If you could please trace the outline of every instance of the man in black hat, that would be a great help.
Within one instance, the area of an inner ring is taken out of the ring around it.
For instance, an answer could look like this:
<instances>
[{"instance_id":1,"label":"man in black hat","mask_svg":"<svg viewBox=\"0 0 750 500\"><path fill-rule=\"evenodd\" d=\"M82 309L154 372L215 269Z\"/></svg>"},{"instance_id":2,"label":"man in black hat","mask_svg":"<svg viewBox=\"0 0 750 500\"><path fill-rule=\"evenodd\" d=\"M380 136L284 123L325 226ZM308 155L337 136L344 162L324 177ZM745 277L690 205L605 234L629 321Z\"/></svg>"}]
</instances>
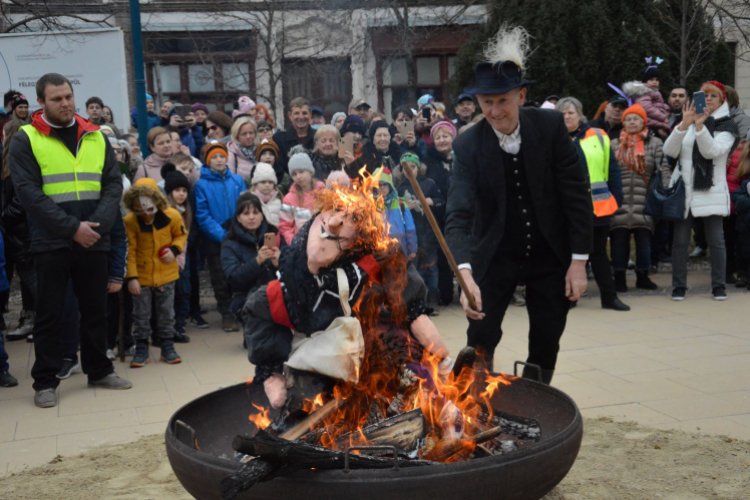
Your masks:
<instances>
[{"instance_id":1,"label":"man in black hat","mask_svg":"<svg viewBox=\"0 0 750 500\"><path fill-rule=\"evenodd\" d=\"M619 94L616 94L609 98L607 105L603 114L597 119L588 121L588 125L592 127L604 130L611 139L619 139L623 127L622 122L622 114L630 105L627 99Z\"/></svg>"},{"instance_id":2,"label":"man in black hat","mask_svg":"<svg viewBox=\"0 0 750 500\"><path fill-rule=\"evenodd\" d=\"M470 123L476 111L476 106L472 95L464 93L459 95L456 101L456 105L455 110L458 117L452 121L458 129Z\"/></svg>"},{"instance_id":3,"label":"man in black hat","mask_svg":"<svg viewBox=\"0 0 750 500\"><path fill-rule=\"evenodd\" d=\"M513 42L528 36L521 28L514 28L511 38L502 32L494 43L502 44L502 50L489 48L485 53L486 62L478 63L475 72L475 84L463 90L475 95L485 118L455 140L453 174L447 204L446 238L478 307L473 310L462 292L461 302L469 319L468 345L477 349L487 367L491 370L494 351L502 336L502 321L518 281L525 281L528 314L530 321L528 362L541 367L541 378L547 385L551 382L571 300L576 301L586 289L585 263L592 245L592 199L585 173L560 113L545 109L522 108L530 82L522 79L523 43L514 49ZM498 60L495 54L509 55L518 54L513 60ZM536 371L524 370L524 377L536 378Z\"/></svg>"}]
</instances>

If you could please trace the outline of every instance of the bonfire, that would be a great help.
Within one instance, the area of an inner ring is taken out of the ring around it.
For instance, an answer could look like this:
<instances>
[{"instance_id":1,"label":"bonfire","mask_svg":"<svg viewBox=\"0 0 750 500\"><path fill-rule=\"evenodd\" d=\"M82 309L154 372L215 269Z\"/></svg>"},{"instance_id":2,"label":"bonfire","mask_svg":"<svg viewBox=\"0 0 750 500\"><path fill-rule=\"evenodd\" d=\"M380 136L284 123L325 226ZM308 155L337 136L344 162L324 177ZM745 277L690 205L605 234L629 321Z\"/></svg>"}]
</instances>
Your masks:
<instances>
[{"instance_id":1,"label":"bonfire","mask_svg":"<svg viewBox=\"0 0 750 500\"><path fill-rule=\"evenodd\" d=\"M409 323L410 307L402 297L413 268L391 237L381 215L383 200L376 195L377 179L362 173L362 179L351 188L338 187L322 192L317 201L318 214L339 213L356 225L355 237L344 248L338 239L339 259L355 249L360 254L373 255L380 264L379 274L371 271L351 309L361 328L362 351L346 362L353 375L339 379L326 376L323 370L299 370L287 364L284 376L288 392L282 392L284 404L262 406L254 403L254 411L249 416L250 428L236 437L233 444L237 459L245 463L237 474L226 479L223 484L224 498L229 498L261 481L311 468L389 468L396 462L398 467L422 467L437 463L455 462L513 452L525 443L539 441L542 433L536 421L503 413L491 400L500 386L512 384L515 377L489 372L481 361L485 358L471 348L464 348L453 362L439 336L419 334ZM406 169L442 246L455 269L455 264L411 171ZM320 225L321 240L325 241L330 233L337 234L323 219L312 223L312 229ZM420 314L420 321L432 324L426 316ZM310 239L318 234L310 230Z\"/></svg>"}]
</instances>

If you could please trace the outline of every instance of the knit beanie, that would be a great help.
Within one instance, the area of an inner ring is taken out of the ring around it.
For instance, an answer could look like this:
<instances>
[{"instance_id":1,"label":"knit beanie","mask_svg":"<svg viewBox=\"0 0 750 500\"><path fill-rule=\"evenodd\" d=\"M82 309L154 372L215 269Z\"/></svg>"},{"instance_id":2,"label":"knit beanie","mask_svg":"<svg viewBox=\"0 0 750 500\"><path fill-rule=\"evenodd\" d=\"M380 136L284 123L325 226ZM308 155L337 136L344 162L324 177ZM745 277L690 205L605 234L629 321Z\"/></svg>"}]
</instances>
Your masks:
<instances>
[{"instance_id":1,"label":"knit beanie","mask_svg":"<svg viewBox=\"0 0 750 500\"><path fill-rule=\"evenodd\" d=\"M351 187L351 181L348 175L342 170L331 171L326 180L326 185L329 187Z\"/></svg>"},{"instance_id":2,"label":"knit beanie","mask_svg":"<svg viewBox=\"0 0 750 500\"><path fill-rule=\"evenodd\" d=\"M175 189L180 187L185 188L189 193L190 189L190 182L188 178L182 172L176 171L170 171L164 178L164 189L166 194L168 195Z\"/></svg>"},{"instance_id":3,"label":"knit beanie","mask_svg":"<svg viewBox=\"0 0 750 500\"><path fill-rule=\"evenodd\" d=\"M445 129L455 138L457 135L457 131L455 126L452 122L444 120L437 123L433 126L430 132L431 137L434 141L434 136L437 131L441 128Z\"/></svg>"},{"instance_id":4,"label":"knit beanie","mask_svg":"<svg viewBox=\"0 0 750 500\"><path fill-rule=\"evenodd\" d=\"M206 145L203 150L204 162L205 166L210 166L210 161L212 156L216 154L222 154L228 158L228 151L226 145L218 141L214 141Z\"/></svg>"},{"instance_id":5,"label":"knit beanie","mask_svg":"<svg viewBox=\"0 0 750 500\"><path fill-rule=\"evenodd\" d=\"M393 176L391 170L385 167L380 167L374 171L373 176L378 179L379 183L387 183L389 186L391 191L391 195L396 194L396 191L393 182Z\"/></svg>"},{"instance_id":6,"label":"knit beanie","mask_svg":"<svg viewBox=\"0 0 750 500\"><path fill-rule=\"evenodd\" d=\"M661 78L659 70L657 66L649 66L643 73L641 78L641 82L644 83L653 78Z\"/></svg>"},{"instance_id":7,"label":"knit beanie","mask_svg":"<svg viewBox=\"0 0 750 500\"><path fill-rule=\"evenodd\" d=\"M146 100L150 100L152 101L154 100L152 96L151 95L147 93L146 96Z\"/></svg>"},{"instance_id":8,"label":"knit beanie","mask_svg":"<svg viewBox=\"0 0 750 500\"><path fill-rule=\"evenodd\" d=\"M243 96L238 99L238 108L239 112L245 114L249 113L251 109L256 107L256 103L252 99L247 96Z\"/></svg>"},{"instance_id":9,"label":"knit beanie","mask_svg":"<svg viewBox=\"0 0 750 500\"><path fill-rule=\"evenodd\" d=\"M160 170L160 174L163 179L166 178L167 174L171 173L176 171L176 166L170 161L166 161L163 165Z\"/></svg>"},{"instance_id":10,"label":"knit beanie","mask_svg":"<svg viewBox=\"0 0 750 500\"><path fill-rule=\"evenodd\" d=\"M265 139L256 147L255 157L256 161L260 162L260 158L263 152L269 151L274 154L274 156L278 161L279 157L279 148L273 140Z\"/></svg>"},{"instance_id":11,"label":"knit beanie","mask_svg":"<svg viewBox=\"0 0 750 500\"><path fill-rule=\"evenodd\" d=\"M647 114L645 110L641 105L636 103L630 107L625 110L622 115L622 122L624 123L626 116L630 114L636 114L641 117L643 121L644 127L647 125Z\"/></svg>"},{"instance_id":12,"label":"knit beanie","mask_svg":"<svg viewBox=\"0 0 750 500\"><path fill-rule=\"evenodd\" d=\"M365 132L364 122L359 116L353 115L349 115L345 120L340 131L342 136L348 132L352 132L359 133L364 136Z\"/></svg>"},{"instance_id":13,"label":"knit beanie","mask_svg":"<svg viewBox=\"0 0 750 500\"><path fill-rule=\"evenodd\" d=\"M294 171L299 170L306 170L314 174L315 172L312 162L310 158L307 154L303 153L297 153L292 156L289 160L288 165L289 174L292 175Z\"/></svg>"},{"instance_id":14,"label":"knit beanie","mask_svg":"<svg viewBox=\"0 0 750 500\"><path fill-rule=\"evenodd\" d=\"M419 157L414 153L410 151L408 151L402 155L400 159L400 164L403 166L405 162L410 162L414 163L419 167L421 163Z\"/></svg>"},{"instance_id":15,"label":"knit beanie","mask_svg":"<svg viewBox=\"0 0 750 500\"><path fill-rule=\"evenodd\" d=\"M417 102L421 106L423 106L431 103L435 101L433 96L429 94L425 94L420 97Z\"/></svg>"},{"instance_id":16,"label":"knit beanie","mask_svg":"<svg viewBox=\"0 0 750 500\"><path fill-rule=\"evenodd\" d=\"M206 114L209 114L209 110L207 106L205 104L201 103L193 103L191 107L192 111L195 112L199 110L203 110Z\"/></svg>"},{"instance_id":17,"label":"knit beanie","mask_svg":"<svg viewBox=\"0 0 750 500\"><path fill-rule=\"evenodd\" d=\"M335 125L336 122L338 118L342 116L345 117L347 116L346 113L342 112L337 112L336 114L335 112L331 120L331 125Z\"/></svg>"},{"instance_id":18,"label":"knit beanie","mask_svg":"<svg viewBox=\"0 0 750 500\"><path fill-rule=\"evenodd\" d=\"M12 110L13 112L18 106L26 104L28 107L29 103L27 99L26 99L24 95L18 94L13 98L11 102Z\"/></svg>"},{"instance_id":19,"label":"knit beanie","mask_svg":"<svg viewBox=\"0 0 750 500\"><path fill-rule=\"evenodd\" d=\"M270 164L262 162L258 162L254 167L254 171L252 175L251 183L252 187L261 182L268 181L272 181L275 185L277 182L277 177L275 172L273 168Z\"/></svg>"},{"instance_id":20,"label":"knit beanie","mask_svg":"<svg viewBox=\"0 0 750 500\"><path fill-rule=\"evenodd\" d=\"M726 101L726 89L724 85L718 81L712 80L714 81L708 81L701 85L701 88L706 85L711 85L716 87L721 91L723 99L723 101Z\"/></svg>"},{"instance_id":21,"label":"knit beanie","mask_svg":"<svg viewBox=\"0 0 750 500\"><path fill-rule=\"evenodd\" d=\"M373 122L368 132L368 137L372 140L379 129L384 128L388 129L389 127L388 123L386 121L382 120L378 120L378 121Z\"/></svg>"}]
</instances>

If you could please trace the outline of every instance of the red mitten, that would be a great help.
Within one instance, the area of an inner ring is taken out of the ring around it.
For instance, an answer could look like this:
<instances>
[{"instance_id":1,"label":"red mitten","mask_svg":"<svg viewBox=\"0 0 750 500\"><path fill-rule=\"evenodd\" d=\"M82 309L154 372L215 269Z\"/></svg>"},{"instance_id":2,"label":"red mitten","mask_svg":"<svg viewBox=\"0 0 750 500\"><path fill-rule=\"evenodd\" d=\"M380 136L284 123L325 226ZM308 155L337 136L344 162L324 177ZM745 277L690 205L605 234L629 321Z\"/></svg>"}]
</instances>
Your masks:
<instances>
[{"instance_id":1,"label":"red mitten","mask_svg":"<svg viewBox=\"0 0 750 500\"><path fill-rule=\"evenodd\" d=\"M286 380L284 376L280 374L275 374L264 381L264 389L268 399L273 408L280 409L285 403L287 395Z\"/></svg>"}]
</instances>

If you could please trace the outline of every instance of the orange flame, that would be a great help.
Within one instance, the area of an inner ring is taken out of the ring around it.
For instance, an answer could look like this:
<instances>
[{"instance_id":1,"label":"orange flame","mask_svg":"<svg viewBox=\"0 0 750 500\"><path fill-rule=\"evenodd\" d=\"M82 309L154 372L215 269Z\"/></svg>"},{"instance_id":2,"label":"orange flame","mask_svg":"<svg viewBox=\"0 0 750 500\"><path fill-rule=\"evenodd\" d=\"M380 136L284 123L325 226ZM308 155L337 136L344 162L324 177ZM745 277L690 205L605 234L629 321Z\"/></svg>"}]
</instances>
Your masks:
<instances>
[{"instance_id":1,"label":"orange flame","mask_svg":"<svg viewBox=\"0 0 750 500\"><path fill-rule=\"evenodd\" d=\"M405 288L408 260L394 244L381 213L382 197L375 196L373 188L378 187L378 180L362 169L355 188L337 187L319 192L316 198L317 211L340 210L347 211L358 226L358 240L352 247L358 253L375 255L379 262L381 270L381 285L377 289L368 281L352 310L362 325L366 349L357 386L342 382L334 386L332 397L341 404L320 422L320 443L326 447L339 450L369 444L364 429L376 420L421 408L429 431L420 455L431 460L436 456L447 462L469 459L476 445L472 438L478 431L487 429L478 418L483 405L492 414L491 399L497 396L499 388L510 384L514 377L478 372L467 366L458 374L440 375L440 358L419 346L412 336L404 334L396 355L388 336L392 332L380 322L381 311L387 310L390 315L388 323L404 330L407 324L403 292ZM309 413L321 407L330 397L321 393L303 402L303 410ZM270 425L269 411L254 405L261 413L249 417L260 430ZM417 373L405 367L403 357L418 366Z\"/></svg>"},{"instance_id":2,"label":"orange flame","mask_svg":"<svg viewBox=\"0 0 750 500\"><path fill-rule=\"evenodd\" d=\"M266 409L253 403L252 402L252 406L259 410L259 413L249 415L249 421L253 423L259 431L267 428L272 422L270 418L270 408Z\"/></svg>"}]
</instances>

